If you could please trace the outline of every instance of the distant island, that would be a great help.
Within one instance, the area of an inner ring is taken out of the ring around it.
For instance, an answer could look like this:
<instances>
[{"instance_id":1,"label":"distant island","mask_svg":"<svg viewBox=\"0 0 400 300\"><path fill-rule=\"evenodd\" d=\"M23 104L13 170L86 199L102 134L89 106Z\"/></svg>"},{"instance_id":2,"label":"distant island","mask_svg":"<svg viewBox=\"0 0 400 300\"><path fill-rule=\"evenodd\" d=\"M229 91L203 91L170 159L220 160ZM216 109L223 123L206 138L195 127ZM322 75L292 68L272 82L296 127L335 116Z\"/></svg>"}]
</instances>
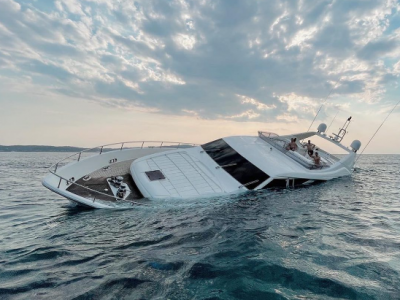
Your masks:
<instances>
[{"instance_id":1,"label":"distant island","mask_svg":"<svg viewBox=\"0 0 400 300\"><path fill-rule=\"evenodd\" d=\"M7 146L3 145L0 145L0 152L79 152L84 150L88 148L77 147L65 146L58 146L36 145L11 145ZM95 149L94 149L93 151L99 151Z\"/></svg>"}]
</instances>

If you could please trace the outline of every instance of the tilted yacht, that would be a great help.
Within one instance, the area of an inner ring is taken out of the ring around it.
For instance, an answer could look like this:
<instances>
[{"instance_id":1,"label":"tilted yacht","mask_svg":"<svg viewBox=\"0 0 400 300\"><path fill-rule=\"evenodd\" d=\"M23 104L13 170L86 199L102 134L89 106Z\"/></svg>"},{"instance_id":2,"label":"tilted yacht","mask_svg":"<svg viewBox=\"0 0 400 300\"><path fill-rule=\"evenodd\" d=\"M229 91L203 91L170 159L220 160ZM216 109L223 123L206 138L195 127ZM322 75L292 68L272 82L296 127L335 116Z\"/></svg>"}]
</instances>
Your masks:
<instances>
[{"instance_id":1,"label":"tilted yacht","mask_svg":"<svg viewBox=\"0 0 400 300\"><path fill-rule=\"evenodd\" d=\"M223 138L201 145L166 142L127 142L102 146L77 153L51 166L49 174L43 179L43 185L54 192L80 205L97 208L109 208L120 207L120 202L138 205L145 203L140 199L207 197L262 189L285 188L307 185L340 177L351 175L357 151L362 144L356 139L348 148L341 143L351 119L351 116L338 133L331 136L326 135L326 124L320 124L317 131L280 136L272 133L258 132L258 136L232 136ZM306 145L299 142L317 136L334 144L348 153L339 159L316 146L312 146L320 158L316 160L309 152Z\"/></svg>"}]
</instances>

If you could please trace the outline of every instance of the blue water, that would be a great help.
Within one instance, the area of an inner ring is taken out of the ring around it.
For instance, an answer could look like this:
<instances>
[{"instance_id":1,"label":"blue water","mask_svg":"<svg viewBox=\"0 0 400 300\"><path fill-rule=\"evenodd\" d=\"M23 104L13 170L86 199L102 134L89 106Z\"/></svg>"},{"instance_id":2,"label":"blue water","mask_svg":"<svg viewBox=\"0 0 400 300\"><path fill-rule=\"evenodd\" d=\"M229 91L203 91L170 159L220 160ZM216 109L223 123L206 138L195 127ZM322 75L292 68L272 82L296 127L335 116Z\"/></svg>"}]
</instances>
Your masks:
<instances>
[{"instance_id":1,"label":"blue water","mask_svg":"<svg viewBox=\"0 0 400 300\"><path fill-rule=\"evenodd\" d=\"M66 155L57 153L0 153L0 299L280 299L400 299L400 156L364 156L352 177L336 180L312 187L274 192L257 192L221 198L184 201L152 201L151 206L120 210L83 210L73 206L67 201L42 187L40 181L47 172L46 167Z\"/></svg>"}]
</instances>

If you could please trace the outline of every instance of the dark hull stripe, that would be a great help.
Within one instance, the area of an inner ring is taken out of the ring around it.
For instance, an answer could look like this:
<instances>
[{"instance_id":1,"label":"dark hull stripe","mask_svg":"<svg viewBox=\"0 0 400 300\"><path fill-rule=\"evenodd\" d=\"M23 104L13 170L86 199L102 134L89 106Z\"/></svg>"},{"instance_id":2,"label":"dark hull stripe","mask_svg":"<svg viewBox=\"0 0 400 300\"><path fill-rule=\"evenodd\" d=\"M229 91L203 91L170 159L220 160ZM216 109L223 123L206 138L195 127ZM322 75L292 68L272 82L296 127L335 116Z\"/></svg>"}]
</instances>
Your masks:
<instances>
[{"instance_id":1,"label":"dark hull stripe","mask_svg":"<svg viewBox=\"0 0 400 300\"><path fill-rule=\"evenodd\" d=\"M324 180L315 180L300 178L290 178L289 183L289 187L296 187L313 185L325 182ZM277 189L286 188L287 186L287 179L274 179L263 188L264 189ZM311 181L310 183L304 184L305 183L309 181ZM294 184L293 186L293 181L291 180L294 180Z\"/></svg>"}]
</instances>

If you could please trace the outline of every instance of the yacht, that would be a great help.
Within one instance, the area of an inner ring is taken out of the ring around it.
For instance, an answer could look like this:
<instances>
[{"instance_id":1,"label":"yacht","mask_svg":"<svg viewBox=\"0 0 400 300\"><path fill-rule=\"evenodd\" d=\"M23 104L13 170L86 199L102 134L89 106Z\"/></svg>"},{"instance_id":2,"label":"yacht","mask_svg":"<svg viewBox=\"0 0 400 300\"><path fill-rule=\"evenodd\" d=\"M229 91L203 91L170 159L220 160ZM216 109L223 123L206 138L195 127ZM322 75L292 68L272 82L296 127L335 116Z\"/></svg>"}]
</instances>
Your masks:
<instances>
[{"instance_id":1,"label":"yacht","mask_svg":"<svg viewBox=\"0 0 400 300\"><path fill-rule=\"evenodd\" d=\"M323 123L318 126L317 131L312 131L282 136L272 133L259 131L257 136L229 136L201 145L171 142L124 142L106 145L78 152L51 166L48 175L41 181L46 188L82 206L97 208L119 208L121 204L136 205L149 205L151 199L169 199L173 198L184 199L196 197L208 197L264 189L291 188L313 184L352 174L357 151L362 147L360 141L354 140L349 147L343 146L342 141L347 132L347 128L351 120L351 116L337 134L326 135L327 126ZM321 138L344 150L346 154L339 158L325 151L316 145L306 142L310 139L314 141L315 137Z\"/></svg>"}]
</instances>

